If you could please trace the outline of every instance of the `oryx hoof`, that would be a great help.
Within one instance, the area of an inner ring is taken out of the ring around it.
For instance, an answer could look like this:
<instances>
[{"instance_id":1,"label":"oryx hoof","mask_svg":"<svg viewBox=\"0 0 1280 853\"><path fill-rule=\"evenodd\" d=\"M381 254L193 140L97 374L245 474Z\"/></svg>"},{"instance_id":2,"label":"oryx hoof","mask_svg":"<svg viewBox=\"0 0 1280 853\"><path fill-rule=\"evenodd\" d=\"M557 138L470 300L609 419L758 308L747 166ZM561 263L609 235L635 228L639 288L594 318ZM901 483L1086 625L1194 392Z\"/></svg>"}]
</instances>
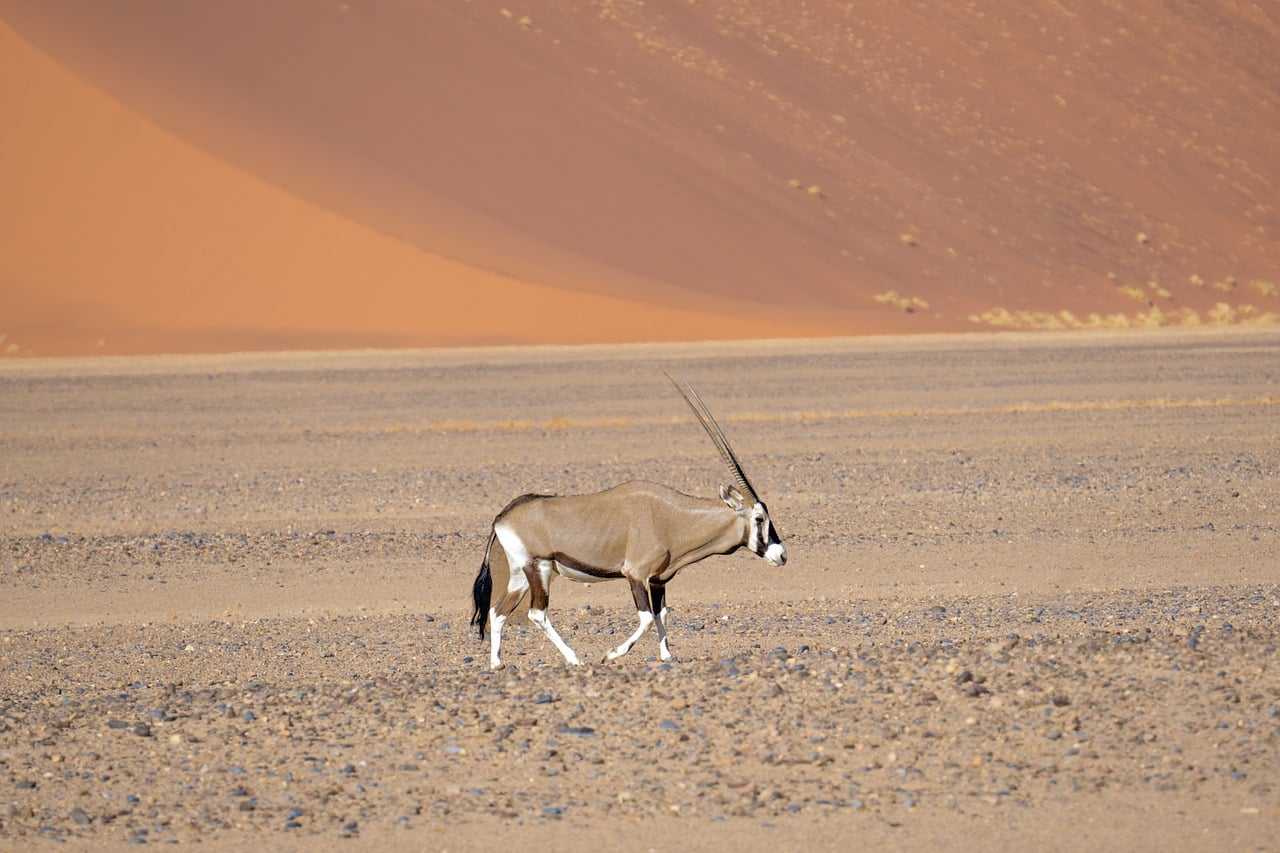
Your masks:
<instances>
[{"instance_id":1,"label":"oryx hoof","mask_svg":"<svg viewBox=\"0 0 1280 853\"><path fill-rule=\"evenodd\" d=\"M605 656L605 660L606 662L615 660L625 655L630 650L628 649L615 648L608 651Z\"/></svg>"}]
</instances>

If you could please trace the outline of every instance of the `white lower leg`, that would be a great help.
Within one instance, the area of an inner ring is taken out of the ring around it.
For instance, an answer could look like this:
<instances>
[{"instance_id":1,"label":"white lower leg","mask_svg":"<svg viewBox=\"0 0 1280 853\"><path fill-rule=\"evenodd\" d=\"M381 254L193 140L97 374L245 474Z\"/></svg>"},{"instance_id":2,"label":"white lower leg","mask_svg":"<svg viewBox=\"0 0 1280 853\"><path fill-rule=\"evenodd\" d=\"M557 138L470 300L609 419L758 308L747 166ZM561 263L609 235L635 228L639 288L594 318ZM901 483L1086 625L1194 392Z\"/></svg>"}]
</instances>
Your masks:
<instances>
[{"instance_id":1,"label":"white lower leg","mask_svg":"<svg viewBox=\"0 0 1280 853\"><path fill-rule=\"evenodd\" d=\"M503 626L507 617L497 615L491 607L490 612L491 648L491 668L496 670L503 667L500 657L501 635Z\"/></svg>"},{"instance_id":2,"label":"white lower leg","mask_svg":"<svg viewBox=\"0 0 1280 853\"><path fill-rule=\"evenodd\" d=\"M638 629L625 641L620 645L608 653L607 659L612 660L627 654L634 645L644 634L653 623L654 619L653 615L648 611L638 611L640 622Z\"/></svg>"},{"instance_id":3,"label":"white lower leg","mask_svg":"<svg viewBox=\"0 0 1280 853\"><path fill-rule=\"evenodd\" d=\"M530 620L541 629L563 655L567 662L573 665L580 665L580 660L576 654L563 640L550 622L544 611L540 610L530 609L529 614Z\"/></svg>"},{"instance_id":4,"label":"white lower leg","mask_svg":"<svg viewBox=\"0 0 1280 853\"><path fill-rule=\"evenodd\" d=\"M670 609L664 607L655 620L659 643L659 651L660 659L664 661L670 660L672 656L668 646L666 623L666 615Z\"/></svg>"}]
</instances>

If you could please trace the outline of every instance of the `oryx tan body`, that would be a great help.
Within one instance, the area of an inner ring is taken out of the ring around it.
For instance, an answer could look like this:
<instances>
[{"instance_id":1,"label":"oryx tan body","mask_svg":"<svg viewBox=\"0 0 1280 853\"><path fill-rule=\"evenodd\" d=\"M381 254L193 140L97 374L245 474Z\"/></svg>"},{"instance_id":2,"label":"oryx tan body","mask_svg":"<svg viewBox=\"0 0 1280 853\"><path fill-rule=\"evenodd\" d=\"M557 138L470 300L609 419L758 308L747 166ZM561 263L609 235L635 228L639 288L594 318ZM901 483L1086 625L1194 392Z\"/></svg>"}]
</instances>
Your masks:
<instances>
[{"instance_id":1,"label":"oryx tan body","mask_svg":"<svg viewBox=\"0 0 1280 853\"><path fill-rule=\"evenodd\" d=\"M555 572L581 582L623 578L634 584L668 580L683 567L714 554L726 554L747 543L746 519L731 505L722 500L697 498L656 483L632 481L596 494L571 496L529 496L516 500L495 522L495 534L509 552L517 540L528 554L553 561Z\"/></svg>"},{"instance_id":2,"label":"oryx tan body","mask_svg":"<svg viewBox=\"0 0 1280 853\"><path fill-rule=\"evenodd\" d=\"M481 568L473 586L474 609L472 621L483 638L486 623L491 623L491 666L501 668L501 634L504 623L526 595L530 596L529 616L571 664L581 663L546 617L550 583L555 574L579 582L626 580L630 585L640 622L634 634L607 654L610 659L626 654L651 625L657 625L660 657L670 659L665 622L665 586L682 568L710 556L731 553L745 546L774 565L783 565L787 554L773 527L766 507L756 496L719 429L695 392L680 390L736 475L740 487L721 487L719 499L696 498L655 482L631 481L599 493L564 496L529 494L513 500L495 519ZM505 591L495 596L491 563L495 563L495 545L510 569Z\"/></svg>"}]
</instances>

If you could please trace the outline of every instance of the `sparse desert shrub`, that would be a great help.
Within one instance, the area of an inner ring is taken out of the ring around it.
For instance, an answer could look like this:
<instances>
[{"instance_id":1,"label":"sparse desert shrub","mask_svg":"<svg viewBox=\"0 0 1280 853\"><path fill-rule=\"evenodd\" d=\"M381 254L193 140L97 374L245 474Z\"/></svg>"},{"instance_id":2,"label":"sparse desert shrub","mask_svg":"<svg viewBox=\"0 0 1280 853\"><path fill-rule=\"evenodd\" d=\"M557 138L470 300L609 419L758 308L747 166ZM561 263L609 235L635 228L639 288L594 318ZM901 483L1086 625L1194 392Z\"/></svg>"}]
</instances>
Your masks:
<instances>
[{"instance_id":1,"label":"sparse desert shrub","mask_svg":"<svg viewBox=\"0 0 1280 853\"><path fill-rule=\"evenodd\" d=\"M1028 311L1019 313L1026 315L1025 320L1028 328L1039 330L1062 330L1072 328L1062 317L1060 312L1050 311Z\"/></svg>"},{"instance_id":2,"label":"sparse desert shrub","mask_svg":"<svg viewBox=\"0 0 1280 853\"><path fill-rule=\"evenodd\" d=\"M1197 274L1193 274L1188 277L1188 282L1192 285L1198 287L1203 287L1205 283L1202 277Z\"/></svg>"},{"instance_id":3,"label":"sparse desert shrub","mask_svg":"<svg viewBox=\"0 0 1280 853\"><path fill-rule=\"evenodd\" d=\"M877 303L895 306L909 313L913 313L917 310L926 310L930 307L928 301L918 297L906 297L892 289L873 297Z\"/></svg>"},{"instance_id":4,"label":"sparse desert shrub","mask_svg":"<svg viewBox=\"0 0 1280 853\"><path fill-rule=\"evenodd\" d=\"M1256 326L1261 325L1276 325L1278 317L1274 312L1264 312L1251 304L1238 305L1236 322L1243 324Z\"/></svg>"},{"instance_id":5,"label":"sparse desert shrub","mask_svg":"<svg viewBox=\"0 0 1280 853\"><path fill-rule=\"evenodd\" d=\"M980 314L968 315L971 322L984 324L997 328L1043 330L1059 330L1074 327L1064 318L1063 313L1070 317L1070 312L1063 312L1054 313L1038 311L1022 310L1011 312L1002 307L996 307Z\"/></svg>"},{"instance_id":6,"label":"sparse desert shrub","mask_svg":"<svg viewBox=\"0 0 1280 853\"><path fill-rule=\"evenodd\" d=\"M1020 311L1012 312L1000 307L978 314L969 315L969 321L998 328L1025 330L1149 328L1172 326L1195 327L1206 325L1280 325L1280 314L1265 311L1252 304L1232 305L1220 302L1203 317L1193 309L1185 306L1168 312L1155 305L1131 315L1120 313L1105 315L1091 313L1082 318L1065 309L1056 312Z\"/></svg>"},{"instance_id":7,"label":"sparse desert shrub","mask_svg":"<svg viewBox=\"0 0 1280 853\"><path fill-rule=\"evenodd\" d=\"M968 315L969 322L1002 329L1025 330L1104 329L1144 328L1174 326L1229 325L1235 323L1251 325L1280 325L1280 315L1273 312L1264 312L1252 304L1233 307L1226 303L1219 303L1204 317L1188 306L1167 312L1154 304L1147 310L1130 315L1119 313L1104 315L1093 312L1082 318L1065 309L1054 312L1021 310L1012 312L1002 307L997 307L981 313Z\"/></svg>"},{"instance_id":8,"label":"sparse desert shrub","mask_svg":"<svg viewBox=\"0 0 1280 853\"><path fill-rule=\"evenodd\" d=\"M1251 284L1265 296L1274 298L1277 297L1277 285L1273 282L1262 280L1254 280Z\"/></svg>"},{"instance_id":9,"label":"sparse desert shrub","mask_svg":"<svg viewBox=\"0 0 1280 853\"><path fill-rule=\"evenodd\" d=\"M1087 329L1110 329L1127 327L1129 324L1128 318L1122 314L1117 314L1101 315L1095 312L1091 312L1086 319L1081 327Z\"/></svg>"},{"instance_id":10,"label":"sparse desert shrub","mask_svg":"<svg viewBox=\"0 0 1280 853\"><path fill-rule=\"evenodd\" d=\"M1158 306L1152 306L1150 310L1146 312L1141 312L1133 317L1133 325L1136 327L1144 327L1151 328L1164 326L1170 324L1170 320L1169 316L1164 314Z\"/></svg>"},{"instance_id":11,"label":"sparse desert shrub","mask_svg":"<svg viewBox=\"0 0 1280 853\"><path fill-rule=\"evenodd\" d=\"M1234 322L1236 314L1235 310L1231 306L1226 303L1219 302L1208 312L1207 317L1211 324L1218 325L1226 325Z\"/></svg>"},{"instance_id":12,"label":"sparse desert shrub","mask_svg":"<svg viewBox=\"0 0 1280 853\"><path fill-rule=\"evenodd\" d=\"M1020 319L1003 307L998 306L982 313L968 316L971 322L988 325L997 328L1004 328L1015 329L1022 328Z\"/></svg>"}]
</instances>

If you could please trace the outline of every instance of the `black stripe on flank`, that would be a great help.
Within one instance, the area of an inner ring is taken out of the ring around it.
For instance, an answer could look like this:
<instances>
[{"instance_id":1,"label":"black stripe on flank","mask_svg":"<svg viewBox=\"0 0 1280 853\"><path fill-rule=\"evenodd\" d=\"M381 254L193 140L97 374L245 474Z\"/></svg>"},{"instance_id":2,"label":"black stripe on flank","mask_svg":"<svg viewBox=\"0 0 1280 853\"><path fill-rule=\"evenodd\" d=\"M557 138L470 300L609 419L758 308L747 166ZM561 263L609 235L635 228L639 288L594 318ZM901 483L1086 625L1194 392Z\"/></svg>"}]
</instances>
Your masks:
<instances>
[{"instance_id":1,"label":"black stripe on flank","mask_svg":"<svg viewBox=\"0 0 1280 853\"><path fill-rule=\"evenodd\" d=\"M619 570L604 569L584 563L558 552L552 555L552 559L557 563L582 574L601 579L619 579L624 576Z\"/></svg>"}]
</instances>

